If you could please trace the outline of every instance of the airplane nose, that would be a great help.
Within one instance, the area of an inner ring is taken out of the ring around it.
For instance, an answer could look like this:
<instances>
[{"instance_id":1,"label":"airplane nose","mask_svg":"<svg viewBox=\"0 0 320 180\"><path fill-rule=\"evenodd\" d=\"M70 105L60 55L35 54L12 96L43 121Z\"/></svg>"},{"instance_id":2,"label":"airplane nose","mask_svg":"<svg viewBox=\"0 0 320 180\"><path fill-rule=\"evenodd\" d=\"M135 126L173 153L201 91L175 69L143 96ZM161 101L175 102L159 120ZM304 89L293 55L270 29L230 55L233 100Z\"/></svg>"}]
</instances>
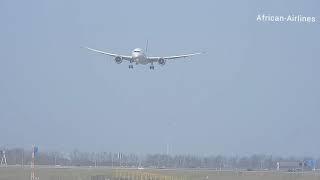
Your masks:
<instances>
[{"instance_id":1,"label":"airplane nose","mask_svg":"<svg viewBox=\"0 0 320 180\"><path fill-rule=\"evenodd\" d=\"M141 54L137 53L133 53L132 55L133 59L139 59L143 56Z\"/></svg>"}]
</instances>

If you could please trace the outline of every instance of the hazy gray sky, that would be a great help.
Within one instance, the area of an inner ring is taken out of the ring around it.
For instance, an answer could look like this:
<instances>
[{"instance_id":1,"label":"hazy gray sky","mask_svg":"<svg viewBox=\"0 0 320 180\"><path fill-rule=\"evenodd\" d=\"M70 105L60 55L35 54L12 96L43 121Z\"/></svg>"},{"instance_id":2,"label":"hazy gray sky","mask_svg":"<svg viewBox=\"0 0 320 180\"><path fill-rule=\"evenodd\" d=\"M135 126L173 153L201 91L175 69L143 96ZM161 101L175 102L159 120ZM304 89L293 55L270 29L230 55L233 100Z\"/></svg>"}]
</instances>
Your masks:
<instances>
[{"instance_id":1,"label":"hazy gray sky","mask_svg":"<svg viewBox=\"0 0 320 180\"><path fill-rule=\"evenodd\" d=\"M166 152L166 144L170 144L170 152L205 155L212 154L238 155L258 153L265 153L279 155L306 155L319 156L320 98L319 69L320 61L320 4L319 0L297 1L246 1L171 1L167 0L155 1L142 0L128 1L86 1L82 0L26 1L2 0L0 4L0 122L1 146L31 148L31 144L38 144L39 149L69 151L75 148L85 151L104 151L144 153ZM80 46L87 46L117 53L130 55L131 50L137 47L144 48L146 40L150 42L149 55L164 56L205 50L206 54L189 59L169 62L164 67L156 66L155 71L150 71L148 66L136 66L133 71L128 69L128 64L116 65L112 58L90 52ZM256 15L263 14L279 15L299 14L318 17L317 23L256 23Z\"/></svg>"}]
</instances>

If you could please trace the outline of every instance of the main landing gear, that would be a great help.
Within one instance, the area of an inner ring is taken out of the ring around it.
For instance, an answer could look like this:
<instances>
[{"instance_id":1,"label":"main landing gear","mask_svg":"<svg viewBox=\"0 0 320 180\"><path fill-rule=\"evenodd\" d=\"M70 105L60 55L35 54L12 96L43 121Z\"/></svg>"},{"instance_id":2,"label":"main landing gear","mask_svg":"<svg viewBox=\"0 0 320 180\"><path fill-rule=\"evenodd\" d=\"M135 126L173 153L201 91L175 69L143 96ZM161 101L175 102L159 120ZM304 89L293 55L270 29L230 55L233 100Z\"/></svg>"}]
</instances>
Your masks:
<instances>
[{"instance_id":1,"label":"main landing gear","mask_svg":"<svg viewBox=\"0 0 320 180\"><path fill-rule=\"evenodd\" d=\"M129 69L133 69L133 64L132 63L134 62L133 59L130 59Z\"/></svg>"},{"instance_id":2,"label":"main landing gear","mask_svg":"<svg viewBox=\"0 0 320 180\"><path fill-rule=\"evenodd\" d=\"M150 68L150 70L154 70L154 66L152 61L151 63Z\"/></svg>"}]
</instances>

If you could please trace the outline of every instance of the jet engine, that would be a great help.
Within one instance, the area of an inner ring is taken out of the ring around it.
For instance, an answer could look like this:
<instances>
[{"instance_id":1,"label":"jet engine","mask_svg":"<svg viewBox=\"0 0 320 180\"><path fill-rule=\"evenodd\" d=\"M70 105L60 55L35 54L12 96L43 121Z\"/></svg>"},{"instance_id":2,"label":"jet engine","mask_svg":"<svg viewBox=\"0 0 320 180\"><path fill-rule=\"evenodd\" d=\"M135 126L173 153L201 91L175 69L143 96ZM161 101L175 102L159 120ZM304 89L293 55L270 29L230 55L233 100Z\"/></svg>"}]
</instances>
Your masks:
<instances>
[{"instance_id":1,"label":"jet engine","mask_svg":"<svg viewBox=\"0 0 320 180\"><path fill-rule=\"evenodd\" d=\"M118 56L116 57L114 58L116 59L114 59L117 64L123 63L122 62L122 58Z\"/></svg>"},{"instance_id":2,"label":"jet engine","mask_svg":"<svg viewBox=\"0 0 320 180\"><path fill-rule=\"evenodd\" d=\"M165 59L161 58L158 60L158 63L161 65L165 65L166 61Z\"/></svg>"}]
</instances>

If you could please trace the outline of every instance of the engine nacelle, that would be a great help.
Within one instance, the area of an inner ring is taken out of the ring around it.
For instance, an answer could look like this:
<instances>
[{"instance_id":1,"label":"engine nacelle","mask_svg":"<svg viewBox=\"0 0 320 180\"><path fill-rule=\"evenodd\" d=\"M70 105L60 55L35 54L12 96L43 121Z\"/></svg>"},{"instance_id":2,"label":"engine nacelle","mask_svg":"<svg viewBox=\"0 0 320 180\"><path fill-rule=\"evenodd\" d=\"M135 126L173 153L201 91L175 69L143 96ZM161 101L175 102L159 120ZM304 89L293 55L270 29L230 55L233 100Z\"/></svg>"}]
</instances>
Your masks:
<instances>
[{"instance_id":1,"label":"engine nacelle","mask_svg":"<svg viewBox=\"0 0 320 180\"><path fill-rule=\"evenodd\" d=\"M165 65L166 61L165 59L161 58L158 60L158 63L161 65Z\"/></svg>"},{"instance_id":2,"label":"engine nacelle","mask_svg":"<svg viewBox=\"0 0 320 180\"><path fill-rule=\"evenodd\" d=\"M121 57L117 56L118 57L114 57L116 58L114 59L117 64L123 63L121 62L123 61Z\"/></svg>"}]
</instances>

